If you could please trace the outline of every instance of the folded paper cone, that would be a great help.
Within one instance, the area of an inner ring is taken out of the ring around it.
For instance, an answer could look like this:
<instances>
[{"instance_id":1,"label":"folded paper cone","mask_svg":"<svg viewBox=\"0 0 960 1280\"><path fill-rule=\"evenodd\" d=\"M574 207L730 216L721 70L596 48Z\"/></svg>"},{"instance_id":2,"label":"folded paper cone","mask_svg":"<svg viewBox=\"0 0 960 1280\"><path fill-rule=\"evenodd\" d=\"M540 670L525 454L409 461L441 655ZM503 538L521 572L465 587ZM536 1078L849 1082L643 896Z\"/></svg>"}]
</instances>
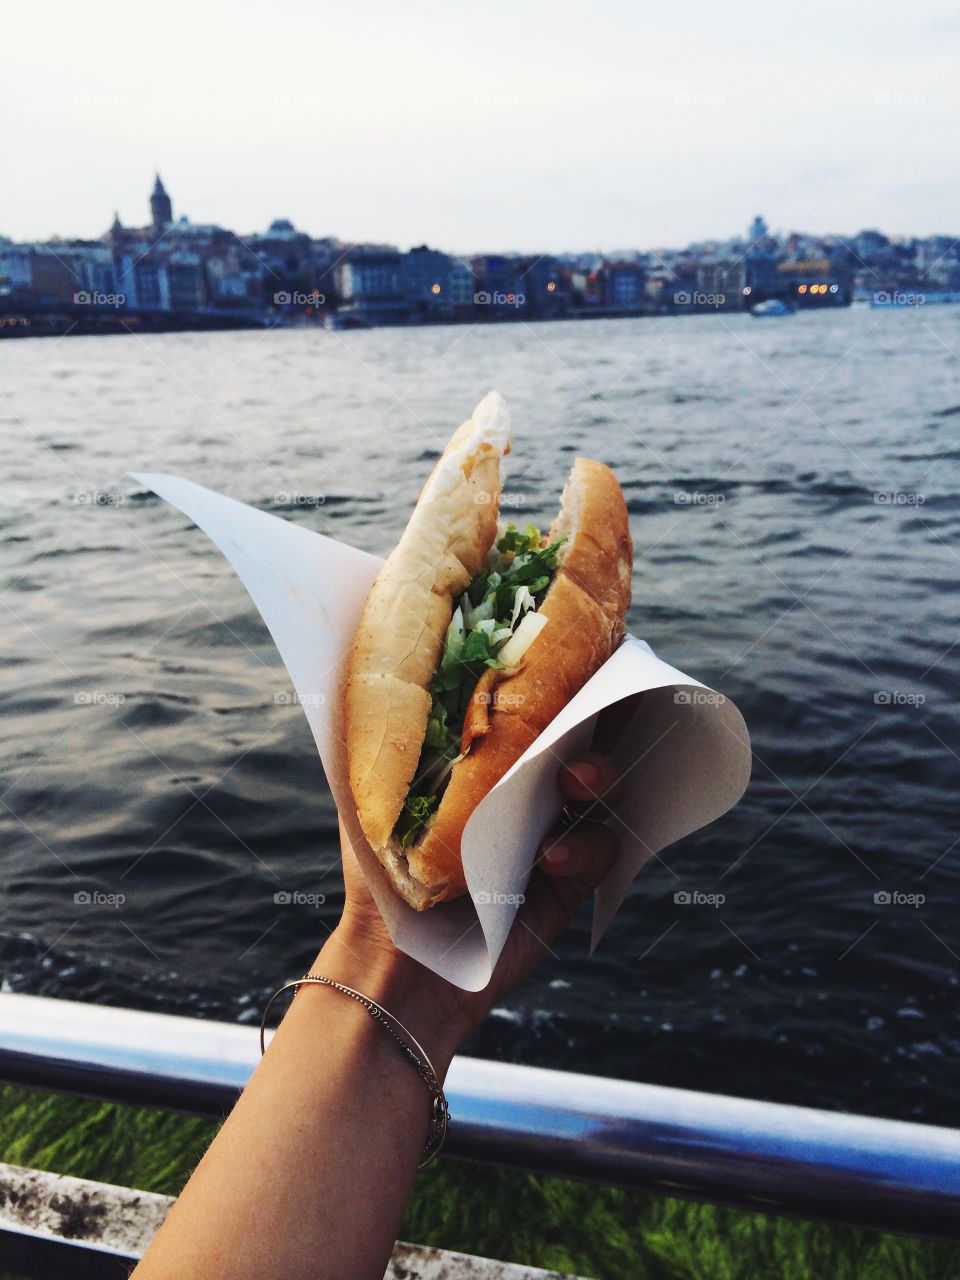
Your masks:
<instances>
[{"instance_id":1,"label":"folded paper cone","mask_svg":"<svg viewBox=\"0 0 960 1280\"><path fill-rule=\"evenodd\" d=\"M614 752L627 784L614 814L622 849L617 862L596 892L591 947L595 946L615 915L640 867L668 844L718 818L738 801L748 783L751 758L749 734L735 704L660 660L644 641L629 636L475 809L463 832L462 861L469 895L418 914L397 897L361 831L349 786L341 720L341 690L347 661L362 608L382 561L371 555L177 477L134 473L135 479L190 517L218 546L244 584L273 637L313 733L330 788L348 836L395 944L409 955L462 989L480 990L488 983L518 909L540 842L556 819L560 803L557 775L560 764L589 748L596 719L603 708L639 693L644 695Z\"/></svg>"}]
</instances>

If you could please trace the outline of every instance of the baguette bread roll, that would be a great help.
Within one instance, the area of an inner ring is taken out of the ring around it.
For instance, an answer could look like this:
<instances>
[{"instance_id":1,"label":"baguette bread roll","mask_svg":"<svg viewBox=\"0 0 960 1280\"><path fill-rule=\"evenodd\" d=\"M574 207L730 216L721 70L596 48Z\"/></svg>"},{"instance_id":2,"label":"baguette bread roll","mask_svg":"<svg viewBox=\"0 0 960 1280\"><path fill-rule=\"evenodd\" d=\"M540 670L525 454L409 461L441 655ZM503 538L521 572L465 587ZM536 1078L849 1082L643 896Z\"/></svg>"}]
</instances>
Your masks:
<instances>
[{"instance_id":1,"label":"baguette bread roll","mask_svg":"<svg viewBox=\"0 0 960 1280\"><path fill-rule=\"evenodd\" d=\"M344 712L349 779L363 832L399 889L405 882L405 858L392 856L392 836L419 759L431 703L429 687L438 666L455 599L466 589L473 574L481 568L496 536L500 488L500 459L509 449L510 417L503 397L492 391L453 436L426 483L402 538L377 577L362 613L347 669Z\"/></svg>"},{"instance_id":2,"label":"baguette bread roll","mask_svg":"<svg viewBox=\"0 0 960 1280\"><path fill-rule=\"evenodd\" d=\"M483 681L488 724L453 768L432 822L417 840L404 850L394 830L419 759L431 702L430 689L456 599L485 560L496 536L500 457L509 447L499 433L478 429L489 415L502 424L500 397L495 415L488 396L468 423L458 431L427 484L406 532L370 592L349 664L345 701L346 742L351 785L363 831L400 897L419 911L467 892L459 850L463 829L474 808L610 655L622 637L630 598L632 551L625 501L613 471L601 463L577 458L561 499L561 510L550 531L550 541L563 537L554 577L537 612L548 621L513 671ZM470 483L485 499L465 498ZM452 477L453 466L462 470L467 486Z\"/></svg>"}]
</instances>

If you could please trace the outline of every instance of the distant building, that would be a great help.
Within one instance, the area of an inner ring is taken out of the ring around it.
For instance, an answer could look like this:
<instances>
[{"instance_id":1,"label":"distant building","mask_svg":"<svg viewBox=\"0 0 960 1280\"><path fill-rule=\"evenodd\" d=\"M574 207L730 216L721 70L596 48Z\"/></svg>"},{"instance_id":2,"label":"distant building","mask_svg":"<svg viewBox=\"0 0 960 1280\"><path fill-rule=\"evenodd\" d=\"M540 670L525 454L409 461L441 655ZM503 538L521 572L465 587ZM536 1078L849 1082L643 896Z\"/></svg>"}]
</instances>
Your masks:
<instances>
[{"instance_id":1,"label":"distant building","mask_svg":"<svg viewBox=\"0 0 960 1280\"><path fill-rule=\"evenodd\" d=\"M30 289L32 281L31 258L31 250L29 246L15 244L9 241L0 242L0 299L8 300L24 293Z\"/></svg>"},{"instance_id":2,"label":"distant building","mask_svg":"<svg viewBox=\"0 0 960 1280\"><path fill-rule=\"evenodd\" d=\"M476 288L476 278L469 264L461 258L451 258L450 263L450 296L454 319L465 319L472 318L474 306L474 295Z\"/></svg>"},{"instance_id":3,"label":"distant building","mask_svg":"<svg viewBox=\"0 0 960 1280\"><path fill-rule=\"evenodd\" d=\"M454 302L452 284L452 260L445 254L422 245L412 249L403 256L401 267L402 287L410 319L417 321L436 321L452 317Z\"/></svg>"},{"instance_id":4,"label":"distant building","mask_svg":"<svg viewBox=\"0 0 960 1280\"><path fill-rule=\"evenodd\" d=\"M553 318L565 312L569 305L569 291L563 273L555 259L544 255L539 255L531 259L523 259L517 281L517 287L522 290L524 297L524 314L534 318Z\"/></svg>"},{"instance_id":5,"label":"distant building","mask_svg":"<svg viewBox=\"0 0 960 1280\"><path fill-rule=\"evenodd\" d=\"M68 308L73 305L74 294L78 291L78 279L71 262L60 246L38 245L33 247L30 258L31 278L30 288L34 303L41 308Z\"/></svg>"},{"instance_id":6,"label":"distant building","mask_svg":"<svg viewBox=\"0 0 960 1280\"><path fill-rule=\"evenodd\" d=\"M396 249L379 247L355 246L347 254L337 270L337 284L341 302L340 311L346 320L365 325L373 325L402 323L407 317L407 305L404 295L402 276L402 256Z\"/></svg>"},{"instance_id":7,"label":"distant building","mask_svg":"<svg viewBox=\"0 0 960 1280\"><path fill-rule=\"evenodd\" d=\"M165 189L159 174L156 174L154 187L150 197L151 224L155 233L162 234L171 224L173 220L171 200Z\"/></svg>"},{"instance_id":8,"label":"distant building","mask_svg":"<svg viewBox=\"0 0 960 1280\"><path fill-rule=\"evenodd\" d=\"M803 259L791 262L782 262L777 266L781 282L781 295L793 305L800 307L849 306L852 294L852 278L848 270L826 258L818 259Z\"/></svg>"},{"instance_id":9,"label":"distant building","mask_svg":"<svg viewBox=\"0 0 960 1280\"><path fill-rule=\"evenodd\" d=\"M170 309L175 312L190 312L199 310L206 306L208 299L206 279L203 259L199 253L181 250L173 253L166 259L166 268Z\"/></svg>"},{"instance_id":10,"label":"distant building","mask_svg":"<svg viewBox=\"0 0 960 1280\"><path fill-rule=\"evenodd\" d=\"M573 299L575 305L593 309L603 305L603 290L602 261L594 259L590 264L574 269L571 276Z\"/></svg>"},{"instance_id":11,"label":"distant building","mask_svg":"<svg viewBox=\"0 0 960 1280\"><path fill-rule=\"evenodd\" d=\"M602 269L602 302L606 308L618 311L640 311L646 304L646 269L636 262L620 261L605 263Z\"/></svg>"},{"instance_id":12,"label":"distant building","mask_svg":"<svg viewBox=\"0 0 960 1280\"><path fill-rule=\"evenodd\" d=\"M762 215L756 215L751 223L748 233L748 244L752 246L765 239L769 233L769 228Z\"/></svg>"},{"instance_id":13,"label":"distant building","mask_svg":"<svg viewBox=\"0 0 960 1280\"><path fill-rule=\"evenodd\" d=\"M122 252L117 259L117 290L124 295L126 309L136 311L170 311L170 295L166 264L160 261L138 258L134 252Z\"/></svg>"},{"instance_id":14,"label":"distant building","mask_svg":"<svg viewBox=\"0 0 960 1280\"><path fill-rule=\"evenodd\" d=\"M522 267L516 258L498 254L487 254L473 258L470 265L475 278L474 301L476 306L483 309L477 313L477 318L486 319L509 317L515 318L526 303L526 294L522 279Z\"/></svg>"},{"instance_id":15,"label":"distant building","mask_svg":"<svg viewBox=\"0 0 960 1280\"><path fill-rule=\"evenodd\" d=\"M744 291L748 288L746 263L743 258L735 259L717 259L705 261L698 266L696 273L696 288L692 296L692 305L726 310L740 309L749 295Z\"/></svg>"}]
</instances>

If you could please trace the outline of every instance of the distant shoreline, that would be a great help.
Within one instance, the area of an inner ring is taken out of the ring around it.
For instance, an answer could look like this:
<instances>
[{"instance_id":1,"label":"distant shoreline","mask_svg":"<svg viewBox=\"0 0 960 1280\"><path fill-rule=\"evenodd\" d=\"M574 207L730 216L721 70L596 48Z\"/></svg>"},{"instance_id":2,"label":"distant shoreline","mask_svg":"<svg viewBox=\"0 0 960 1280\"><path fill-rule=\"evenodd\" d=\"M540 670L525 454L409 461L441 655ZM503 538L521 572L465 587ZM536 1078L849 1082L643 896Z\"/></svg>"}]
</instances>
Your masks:
<instances>
[{"instance_id":1,"label":"distant shoreline","mask_svg":"<svg viewBox=\"0 0 960 1280\"><path fill-rule=\"evenodd\" d=\"M368 331L376 329L449 328L480 325L484 327L537 322L555 323L576 321L673 318L697 315L739 315L751 313L748 306L678 304L641 309L583 308L552 315L524 315L519 311L480 318L408 319L395 323L363 324L348 316L338 321L338 312L332 312L295 319L266 315L258 318L248 315L200 315L147 312L121 314L115 311L100 311L79 316L68 311L0 312L0 339L43 337L139 335L182 332L261 331L274 329L297 330L309 329L335 332ZM803 307L802 311L833 311L848 307L850 303L825 303Z\"/></svg>"}]
</instances>

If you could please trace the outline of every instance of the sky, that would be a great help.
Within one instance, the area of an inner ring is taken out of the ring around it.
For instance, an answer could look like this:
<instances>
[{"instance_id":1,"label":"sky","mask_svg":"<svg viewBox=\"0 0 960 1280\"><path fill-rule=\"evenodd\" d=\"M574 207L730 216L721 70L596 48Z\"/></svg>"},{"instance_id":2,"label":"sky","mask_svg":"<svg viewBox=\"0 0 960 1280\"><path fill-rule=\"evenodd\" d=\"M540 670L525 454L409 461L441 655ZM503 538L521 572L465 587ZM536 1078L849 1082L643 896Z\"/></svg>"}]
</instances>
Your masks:
<instances>
[{"instance_id":1,"label":"sky","mask_svg":"<svg viewBox=\"0 0 960 1280\"><path fill-rule=\"evenodd\" d=\"M676 3L488 0L484 3L358 0L351 4L283 0L75 4L50 0L5 11L0 89L0 234L17 239L102 235L117 209L124 224L143 226L155 171L160 170L178 215L250 233L283 216L314 235L408 245L426 242L449 252L647 249L744 234L759 212L775 230L850 233L873 226L892 234L948 234L960 225L960 173L954 157L959 95L960 7L952 0L850 0L786 5L740 0Z\"/></svg>"}]
</instances>

